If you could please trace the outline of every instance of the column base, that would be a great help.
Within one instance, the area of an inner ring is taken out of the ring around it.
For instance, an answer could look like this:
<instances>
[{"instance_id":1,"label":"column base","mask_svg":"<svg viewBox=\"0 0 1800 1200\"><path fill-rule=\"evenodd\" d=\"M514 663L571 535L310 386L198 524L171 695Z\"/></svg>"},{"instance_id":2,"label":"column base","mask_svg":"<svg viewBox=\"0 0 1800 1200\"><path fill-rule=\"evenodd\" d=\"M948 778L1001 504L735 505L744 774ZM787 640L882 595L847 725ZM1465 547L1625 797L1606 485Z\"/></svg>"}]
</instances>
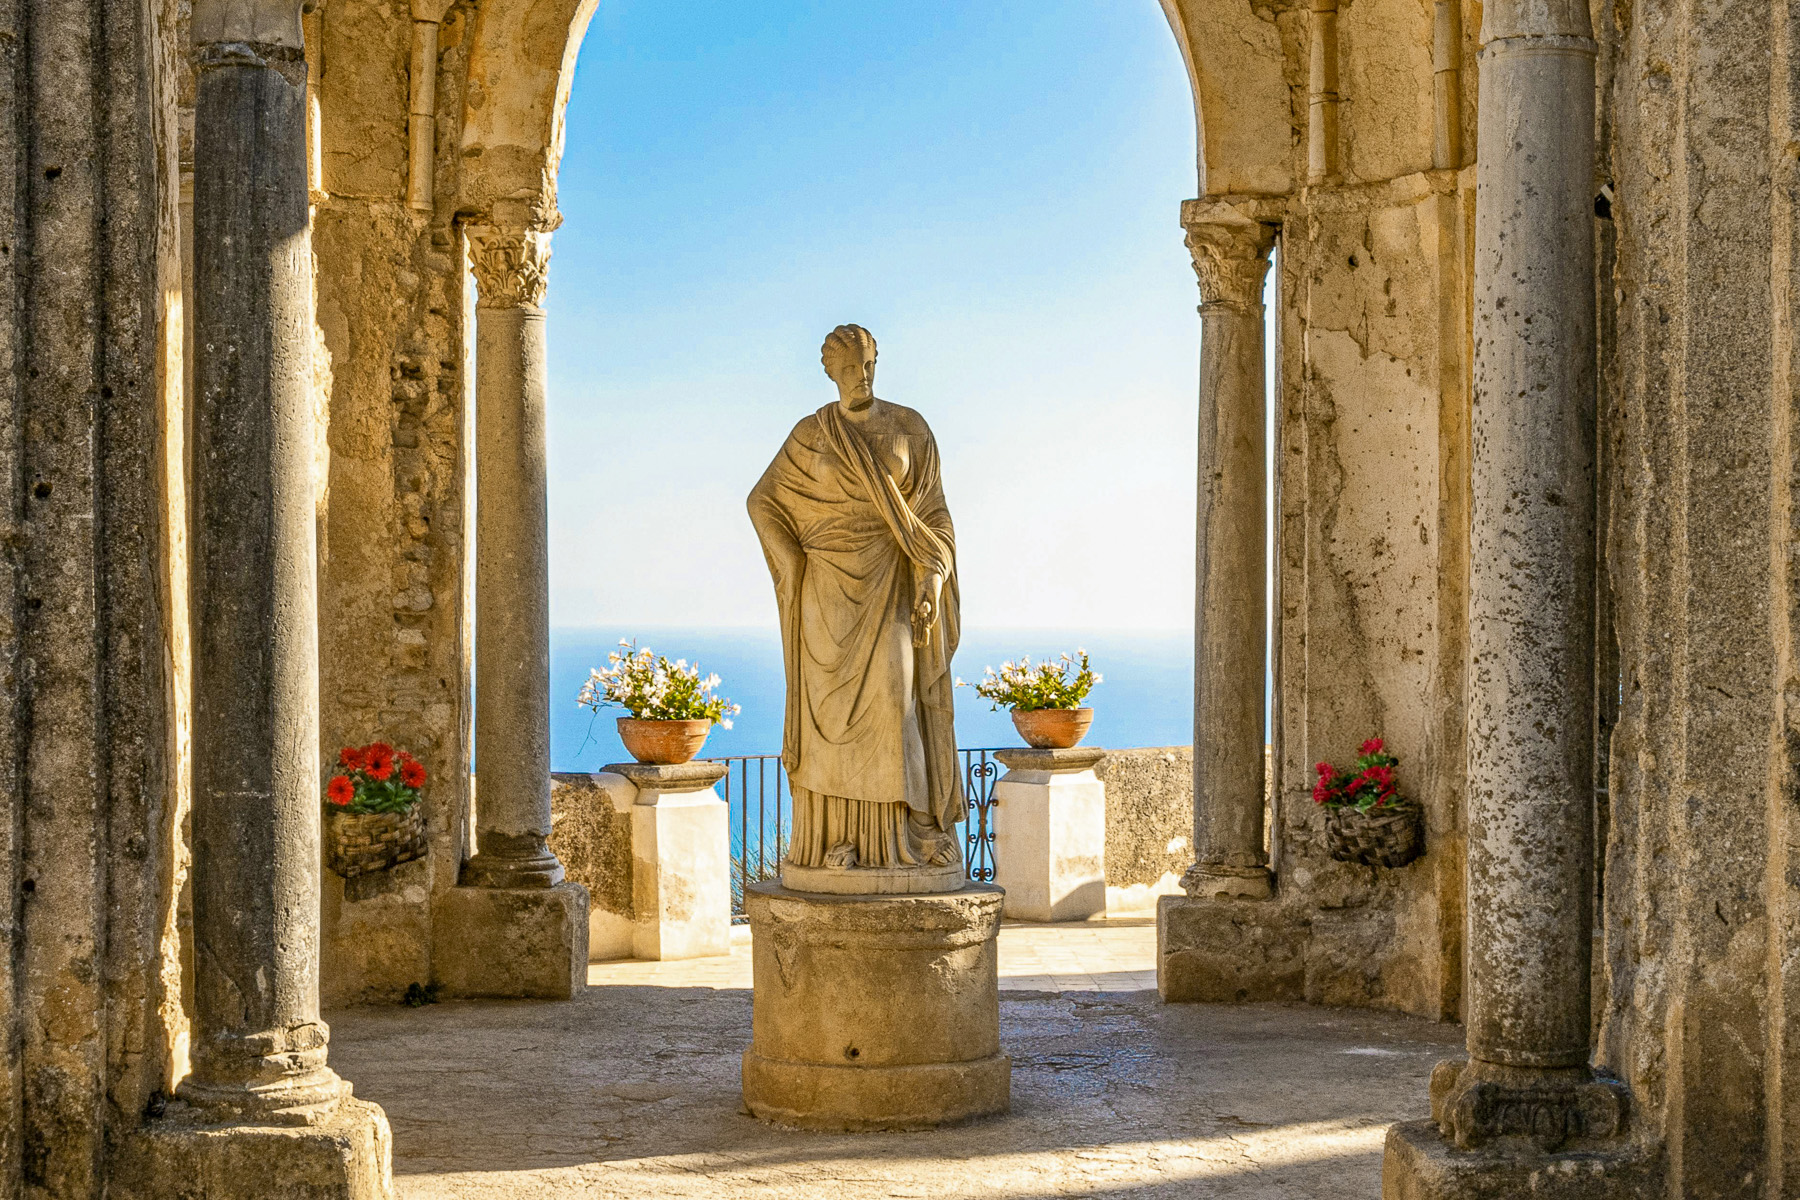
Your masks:
<instances>
[{"instance_id":1,"label":"column base","mask_svg":"<svg viewBox=\"0 0 1800 1200\"><path fill-rule=\"evenodd\" d=\"M1460 1150L1444 1137L1433 1120L1398 1123L1389 1129L1384 1150L1382 1181L1382 1200L1512 1200L1524 1196L1536 1200L1631 1200L1663 1194L1661 1156L1627 1141L1545 1153L1522 1141L1496 1142L1474 1150Z\"/></svg>"},{"instance_id":2,"label":"column base","mask_svg":"<svg viewBox=\"0 0 1800 1200\"><path fill-rule=\"evenodd\" d=\"M241 1200L245 1197L290 1197L296 1200L392 1200L392 1138L384 1112L375 1104L345 1098L314 1124L299 1126L211 1124L200 1111L178 1101L170 1105L167 1115L130 1134L121 1148L109 1184L109 1194L121 1200Z\"/></svg>"},{"instance_id":3,"label":"column base","mask_svg":"<svg viewBox=\"0 0 1800 1200\"><path fill-rule=\"evenodd\" d=\"M526 858L507 857L479 852L464 864L459 886L501 889L548 889L565 881L564 867L554 854L546 853L541 856Z\"/></svg>"},{"instance_id":4,"label":"column base","mask_svg":"<svg viewBox=\"0 0 1800 1200\"><path fill-rule=\"evenodd\" d=\"M1305 996L1305 930L1279 906L1243 899L1215 899L1183 895L1160 897L1158 905L1158 991L1164 1001L1221 1003L1302 1000Z\"/></svg>"},{"instance_id":5,"label":"column base","mask_svg":"<svg viewBox=\"0 0 1800 1200\"><path fill-rule=\"evenodd\" d=\"M999 1050L997 936L1004 893L990 885L969 885L956 892L909 896L804 894L768 883L746 889L746 905L753 933L753 1042L742 1063L744 1105L757 1117L803 1128L850 1131L928 1128L1004 1112L1010 1107L1011 1060Z\"/></svg>"},{"instance_id":6,"label":"column base","mask_svg":"<svg viewBox=\"0 0 1800 1200\"><path fill-rule=\"evenodd\" d=\"M1198 899L1224 899L1267 900L1273 898L1273 881L1271 872L1265 867L1232 868L1228 867L1202 867L1197 864L1185 872L1180 882L1184 892L1189 896Z\"/></svg>"},{"instance_id":7,"label":"column base","mask_svg":"<svg viewBox=\"0 0 1800 1200\"><path fill-rule=\"evenodd\" d=\"M1010 1104L1011 1057L1001 1054L970 1062L865 1068L766 1059L752 1050L743 1053L742 1084L746 1105L760 1118L795 1127L831 1131L867 1131L929 1129L1008 1111Z\"/></svg>"},{"instance_id":8,"label":"column base","mask_svg":"<svg viewBox=\"0 0 1800 1200\"><path fill-rule=\"evenodd\" d=\"M585 986L588 958L588 891L578 883L564 882L548 888L497 888L461 886L444 890L434 901L432 975L447 996L462 998L525 998L569 1000Z\"/></svg>"}]
</instances>

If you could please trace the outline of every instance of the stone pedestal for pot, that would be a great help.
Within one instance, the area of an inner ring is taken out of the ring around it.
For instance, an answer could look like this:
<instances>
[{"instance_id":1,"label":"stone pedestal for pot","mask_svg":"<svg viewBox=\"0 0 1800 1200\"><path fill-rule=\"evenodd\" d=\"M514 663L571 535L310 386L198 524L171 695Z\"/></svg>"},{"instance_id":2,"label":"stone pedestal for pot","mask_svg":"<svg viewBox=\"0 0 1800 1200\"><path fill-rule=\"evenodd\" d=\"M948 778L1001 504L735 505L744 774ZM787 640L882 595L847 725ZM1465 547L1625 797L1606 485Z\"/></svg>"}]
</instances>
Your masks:
<instances>
[{"instance_id":1,"label":"stone pedestal for pot","mask_svg":"<svg viewBox=\"0 0 1800 1200\"><path fill-rule=\"evenodd\" d=\"M748 887L746 905L753 933L753 1043L742 1059L743 1102L755 1116L780 1123L821 1130L875 1130L927 1128L1008 1111L1012 1060L999 1049L997 939L1004 893L995 886L974 884L952 893L920 895L825 895L794 892L771 882Z\"/></svg>"},{"instance_id":2,"label":"stone pedestal for pot","mask_svg":"<svg viewBox=\"0 0 1800 1200\"><path fill-rule=\"evenodd\" d=\"M593 777L620 814L629 814L629 867L631 876L627 911L614 911L618 904L599 900L590 909L590 956L594 961L624 957L660 960L726 955L730 950L732 864L728 807L714 787L728 772L725 763L690 762L671 766L634 763L607 765Z\"/></svg>"},{"instance_id":3,"label":"stone pedestal for pot","mask_svg":"<svg viewBox=\"0 0 1800 1200\"><path fill-rule=\"evenodd\" d=\"M1106 913L1105 841L1106 827L1105 786L1093 770L1106 754L1103 749L1078 747L1069 749L1006 749L994 755L1009 771L995 785L995 882L1005 889L1004 916L1032 922L1078 920Z\"/></svg>"}]
</instances>

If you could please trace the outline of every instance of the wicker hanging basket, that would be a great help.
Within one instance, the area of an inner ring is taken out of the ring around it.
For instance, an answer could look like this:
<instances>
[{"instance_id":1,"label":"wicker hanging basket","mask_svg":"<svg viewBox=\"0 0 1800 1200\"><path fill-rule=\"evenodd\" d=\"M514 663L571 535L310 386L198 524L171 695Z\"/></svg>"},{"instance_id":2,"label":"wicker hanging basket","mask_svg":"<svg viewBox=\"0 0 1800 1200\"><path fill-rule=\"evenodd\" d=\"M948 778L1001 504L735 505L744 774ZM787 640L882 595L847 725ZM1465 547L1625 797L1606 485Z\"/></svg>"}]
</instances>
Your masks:
<instances>
[{"instance_id":1,"label":"wicker hanging basket","mask_svg":"<svg viewBox=\"0 0 1800 1200\"><path fill-rule=\"evenodd\" d=\"M1326 840L1331 858L1340 861L1392 868L1405 866L1419 857L1424 851L1423 812L1414 801L1396 798L1380 808L1364 813L1350 807L1340 807L1329 810L1326 817Z\"/></svg>"},{"instance_id":2,"label":"wicker hanging basket","mask_svg":"<svg viewBox=\"0 0 1800 1200\"><path fill-rule=\"evenodd\" d=\"M404 813L372 813L362 814L327 810L324 829L327 863L334 872L347 879L389 869L397 865L424 857L427 848L423 803L416 803Z\"/></svg>"}]
</instances>

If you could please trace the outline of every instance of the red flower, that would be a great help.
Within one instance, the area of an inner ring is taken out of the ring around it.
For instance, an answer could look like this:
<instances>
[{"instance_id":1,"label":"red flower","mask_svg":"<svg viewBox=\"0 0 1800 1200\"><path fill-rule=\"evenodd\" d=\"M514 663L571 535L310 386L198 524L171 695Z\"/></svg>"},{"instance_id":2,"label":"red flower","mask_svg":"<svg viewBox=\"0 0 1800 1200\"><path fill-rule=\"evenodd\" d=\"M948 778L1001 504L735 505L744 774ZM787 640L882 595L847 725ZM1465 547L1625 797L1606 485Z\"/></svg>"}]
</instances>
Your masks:
<instances>
[{"instance_id":1,"label":"red flower","mask_svg":"<svg viewBox=\"0 0 1800 1200\"><path fill-rule=\"evenodd\" d=\"M327 786L327 798L333 804L341 807L349 805L355 797L355 788L353 783L346 775L337 775L330 780Z\"/></svg>"},{"instance_id":2,"label":"red flower","mask_svg":"<svg viewBox=\"0 0 1800 1200\"><path fill-rule=\"evenodd\" d=\"M1321 761L1315 765L1316 772L1321 779L1328 778L1334 774L1334 769L1329 763Z\"/></svg>"},{"instance_id":3,"label":"red flower","mask_svg":"<svg viewBox=\"0 0 1800 1200\"><path fill-rule=\"evenodd\" d=\"M422 764L409 756L404 756L400 763L400 775L402 783L408 787L416 789L422 787L426 780L428 774Z\"/></svg>"},{"instance_id":4,"label":"red flower","mask_svg":"<svg viewBox=\"0 0 1800 1200\"><path fill-rule=\"evenodd\" d=\"M348 770L358 770L363 768L365 764L363 751L353 747L344 747L340 752L339 761L341 766Z\"/></svg>"},{"instance_id":5,"label":"red flower","mask_svg":"<svg viewBox=\"0 0 1800 1200\"><path fill-rule=\"evenodd\" d=\"M364 748L364 770L373 778L379 781L386 781L393 773L395 754L393 747L386 743L377 742Z\"/></svg>"},{"instance_id":6,"label":"red flower","mask_svg":"<svg viewBox=\"0 0 1800 1200\"><path fill-rule=\"evenodd\" d=\"M1373 755L1382 752L1384 745L1383 739L1377 737L1366 740L1361 746L1359 752L1363 756Z\"/></svg>"}]
</instances>

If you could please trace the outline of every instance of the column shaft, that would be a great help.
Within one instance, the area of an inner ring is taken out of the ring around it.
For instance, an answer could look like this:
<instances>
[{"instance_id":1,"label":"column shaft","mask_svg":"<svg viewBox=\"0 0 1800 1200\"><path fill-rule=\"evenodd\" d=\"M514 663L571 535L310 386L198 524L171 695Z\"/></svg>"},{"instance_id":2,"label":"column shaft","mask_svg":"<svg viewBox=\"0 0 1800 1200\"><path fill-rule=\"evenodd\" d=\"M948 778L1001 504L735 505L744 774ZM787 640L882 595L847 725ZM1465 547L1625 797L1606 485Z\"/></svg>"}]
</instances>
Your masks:
<instances>
[{"instance_id":1,"label":"column shaft","mask_svg":"<svg viewBox=\"0 0 1800 1200\"><path fill-rule=\"evenodd\" d=\"M1590 966L1593 780L1595 326L1593 233L1595 53L1583 0L1497 0L1484 13L1475 249L1468 723L1466 1063L1440 1063L1432 1079L1433 1113L1441 1131L1467 1149L1493 1138L1529 1137L1545 1152L1574 1139L1610 1139L1623 1128L1623 1089L1590 1070Z\"/></svg>"},{"instance_id":2,"label":"column shaft","mask_svg":"<svg viewBox=\"0 0 1800 1200\"><path fill-rule=\"evenodd\" d=\"M1311 0L1309 51L1308 182L1315 185L1335 180L1339 174L1339 60L1337 34L1338 0Z\"/></svg>"},{"instance_id":3,"label":"column shaft","mask_svg":"<svg viewBox=\"0 0 1800 1200\"><path fill-rule=\"evenodd\" d=\"M318 1014L319 784L311 280L307 179L305 68L297 48L232 40L198 47L194 200L195 436L194 468L193 893L196 986L193 1073L182 1090L197 1103L254 1114L333 1102L344 1088L325 1064L328 1033Z\"/></svg>"},{"instance_id":4,"label":"column shaft","mask_svg":"<svg viewBox=\"0 0 1800 1200\"><path fill-rule=\"evenodd\" d=\"M464 883L493 887L549 887L563 880L563 867L546 845L551 826L549 730L549 663L545 316L541 306L547 251L544 234L470 231L482 300L477 314L476 531L476 803L477 853L465 868Z\"/></svg>"},{"instance_id":5,"label":"column shaft","mask_svg":"<svg viewBox=\"0 0 1800 1200\"><path fill-rule=\"evenodd\" d=\"M438 20L415 19L410 78L408 184L408 206L428 214L433 210L436 131L436 82L440 27Z\"/></svg>"},{"instance_id":6,"label":"column shaft","mask_svg":"<svg viewBox=\"0 0 1800 1200\"><path fill-rule=\"evenodd\" d=\"M1196 866L1184 883L1190 893L1264 898L1271 893L1264 842L1264 712L1266 639L1266 467L1264 350L1262 289L1274 230L1220 205L1189 209L1184 217L1204 300L1199 424L1196 569L1194 770Z\"/></svg>"},{"instance_id":7,"label":"column shaft","mask_svg":"<svg viewBox=\"0 0 1800 1200\"><path fill-rule=\"evenodd\" d=\"M1475 259L1468 801L1469 963L1468 1048L1476 1060L1518 1067L1585 1067L1589 1057L1593 655L1595 318L1593 281L1594 45L1587 37L1523 33L1502 28L1482 50Z\"/></svg>"}]
</instances>

